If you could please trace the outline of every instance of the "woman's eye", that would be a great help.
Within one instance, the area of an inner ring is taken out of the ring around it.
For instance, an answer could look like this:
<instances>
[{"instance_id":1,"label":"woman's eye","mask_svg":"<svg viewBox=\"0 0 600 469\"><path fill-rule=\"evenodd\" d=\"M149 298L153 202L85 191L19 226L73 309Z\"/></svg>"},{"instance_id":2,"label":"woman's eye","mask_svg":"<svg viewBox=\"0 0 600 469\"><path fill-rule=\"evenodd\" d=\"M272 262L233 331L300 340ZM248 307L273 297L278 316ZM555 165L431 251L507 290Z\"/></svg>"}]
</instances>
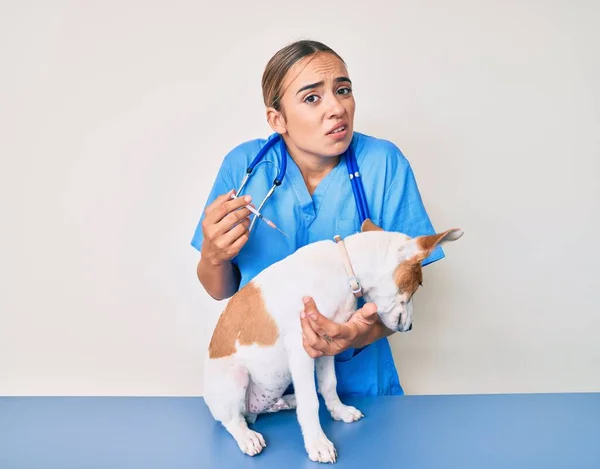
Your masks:
<instances>
[{"instance_id":1,"label":"woman's eye","mask_svg":"<svg viewBox=\"0 0 600 469\"><path fill-rule=\"evenodd\" d=\"M314 103L319 98L315 95L310 95L306 97L304 101L310 103Z\"/></svg>"},{"instance_id":2,"label":"woman's eye","mask_svg":"<svg viewBox=\"0 0 600 469\"><path fill-rule=\"evenodd\" d=\"M351 93L352 90L348 87L345 87L338 90L339 95L340 94L347 94Z\"/></svg>"}]
</instances>

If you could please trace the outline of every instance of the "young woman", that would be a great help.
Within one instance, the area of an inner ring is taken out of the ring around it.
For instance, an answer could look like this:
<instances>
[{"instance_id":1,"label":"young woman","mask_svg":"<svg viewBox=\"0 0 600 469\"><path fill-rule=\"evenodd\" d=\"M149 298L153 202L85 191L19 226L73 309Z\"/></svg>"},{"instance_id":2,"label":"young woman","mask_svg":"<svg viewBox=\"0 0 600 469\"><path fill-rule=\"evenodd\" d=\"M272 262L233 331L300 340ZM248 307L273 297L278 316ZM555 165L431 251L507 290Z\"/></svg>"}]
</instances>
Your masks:
<instances>
[{"instance_id":1,"label":"young woman","mask_svg":"<svg viewBox=\"0 0 600 469\"><path fill-rule=\"evenodd\" d=\"M201 252L197 270L199 281L214 299L227 299L262 270L306 244L340 235L344 237L360 230L361 222L346 164L351 152L355 155L366 197L370 219L385 230L402 232L410 236L435 233L426 212L410 164L393 143L354 131L355 102L348 70L340 56L324 44L314 41L298 41L283 48L272 57L263 74L262 85L267 121L275 133L267 139L257 139L243 143L231 150L224 159L193 237L192 245ZM335 355L339 395L370 395L403 394L387 338L392 332L377 319L376 305L366 304L345 324L336 324L321 316L312 300L307 298L305 310L301 315L305 350L312 356ZM250 212L243 206L251 201L257 207L271 188L283 158L287 163L285 177L260 211L286 233L287 237L257 219L250 229ZM248 167L262 147L274 138L278 139L254 170L238 199L229 197L239 188ZM423 262L424 266L445 256L442 249L438 248Z\"/></svg>"}]
</instances>

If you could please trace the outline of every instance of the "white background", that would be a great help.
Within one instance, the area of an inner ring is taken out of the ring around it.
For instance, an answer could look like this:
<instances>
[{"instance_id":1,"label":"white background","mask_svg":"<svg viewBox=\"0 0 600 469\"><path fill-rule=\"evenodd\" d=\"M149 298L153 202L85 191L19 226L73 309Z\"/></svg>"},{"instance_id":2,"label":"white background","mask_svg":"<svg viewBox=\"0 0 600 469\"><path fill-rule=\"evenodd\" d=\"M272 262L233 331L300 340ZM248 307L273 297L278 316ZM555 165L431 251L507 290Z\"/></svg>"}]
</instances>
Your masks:
<instances>
[{"instance_id":1,"label":"white background","mask_svg":"<svg viewBox=\"0 0 600 469\"><path fill-rule=\"evenodd\" d=\"M579 391L600 390L599 224L600 88L600 8L595 1L487 1L253 2L143 1L79 2L2 2L0 9L0 395L202 395L202 356L222 305L207 297L195 276L198 254L189 244L214 176L225 153L242 141L268 135L260 89L261 72L270 56L287 43L300 38L319 39L334 48L348 63L357 101L356 129L397 143L412 164L428 210L437 229L461 226L466 236L446 248L447 258L425 269L425 287L417 293L414 331L391 338L402 383L407 393L478 393Z\"/></svg>"}]
</instances>

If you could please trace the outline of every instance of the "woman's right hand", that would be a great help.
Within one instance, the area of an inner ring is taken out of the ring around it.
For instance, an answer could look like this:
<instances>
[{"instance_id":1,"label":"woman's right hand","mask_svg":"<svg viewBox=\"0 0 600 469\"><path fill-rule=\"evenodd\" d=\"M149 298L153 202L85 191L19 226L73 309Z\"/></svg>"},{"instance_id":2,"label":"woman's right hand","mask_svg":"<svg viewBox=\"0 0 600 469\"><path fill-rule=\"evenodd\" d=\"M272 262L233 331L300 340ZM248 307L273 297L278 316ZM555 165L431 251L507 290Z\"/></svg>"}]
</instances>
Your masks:
<instances>
[{"instance_id":1,"label":"woman's right hand","mask_svg":"<svg viewBox=\"0 0 600 469\"><path fill-rule=\"evenodd\" d=\"M202 223L202 227L204 239L201 251L201 257L216 267L228 262L237 255L248 240L249 236L248 228L250 223L249 216L251 212L244 206L250 203L251 199L248 195L234 199L230 198L235 192L233 190L216 198L205 210L205 217Z\"/></svg>"}]
</instances>

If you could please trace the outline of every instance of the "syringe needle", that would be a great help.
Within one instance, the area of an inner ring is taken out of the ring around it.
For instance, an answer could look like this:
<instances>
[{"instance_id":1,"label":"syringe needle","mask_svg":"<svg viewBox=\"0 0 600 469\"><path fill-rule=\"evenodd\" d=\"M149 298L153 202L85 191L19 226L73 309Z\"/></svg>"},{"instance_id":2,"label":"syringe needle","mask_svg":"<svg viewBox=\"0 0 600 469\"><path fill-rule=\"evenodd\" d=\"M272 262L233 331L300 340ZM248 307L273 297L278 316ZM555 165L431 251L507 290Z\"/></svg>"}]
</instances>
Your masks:
<instances>
[{"instance_id":1,"label":"syringe needle","mask_svg":"<svg viewBox=\"0 0 600 469\"><path fill-rule=\"evenodd\" d=\"M249 204L245 206L250 212L254 214L261 219L269 226L277 230L281 233L287 237L291 239L289 235L288 235L279 228L270 220L265 217L256 209L250 205ZM232 199L238 198L237 197L234 192L231 196Z\"/></svg>"},{"instance_id":2,"label":"syringe needle","mask_svg":"<svg viewBox=\"0 0 600 469\"><path fill-rule=\"evenodd\" d=\"M263 218L263 219L268 225L277 230L287 237L290 238L290 236L288 235L276 226L273 222L261 215L258 217Z\"/></svg>"}]
</instances>

